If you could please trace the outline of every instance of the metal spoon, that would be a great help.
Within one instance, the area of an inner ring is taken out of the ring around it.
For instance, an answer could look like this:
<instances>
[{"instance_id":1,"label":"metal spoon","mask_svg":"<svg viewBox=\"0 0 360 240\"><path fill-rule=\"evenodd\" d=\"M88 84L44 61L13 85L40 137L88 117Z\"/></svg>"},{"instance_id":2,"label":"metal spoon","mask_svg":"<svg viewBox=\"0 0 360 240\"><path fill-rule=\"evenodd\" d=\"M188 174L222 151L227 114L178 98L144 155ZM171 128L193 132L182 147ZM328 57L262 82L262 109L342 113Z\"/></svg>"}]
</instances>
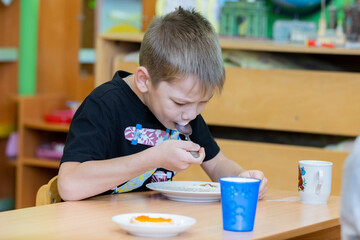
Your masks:
<instances>
[{"instance_id":1,"label":"metal spoon","mask_svg":"<svg viewBox=\"0 0 360 240\"><path fill-rule=\"evenodd\" d=\"M180 125L176 123L175 122L175 127L179 132L185 136L185 140L187 141L191 141L189 136L192 134L192 129L190 125L191 124L188 124L184 126ZM199 156L199 153L195 151L190 151L191 154L196 158L200 157Z\"/></svg>"}]
</instances>

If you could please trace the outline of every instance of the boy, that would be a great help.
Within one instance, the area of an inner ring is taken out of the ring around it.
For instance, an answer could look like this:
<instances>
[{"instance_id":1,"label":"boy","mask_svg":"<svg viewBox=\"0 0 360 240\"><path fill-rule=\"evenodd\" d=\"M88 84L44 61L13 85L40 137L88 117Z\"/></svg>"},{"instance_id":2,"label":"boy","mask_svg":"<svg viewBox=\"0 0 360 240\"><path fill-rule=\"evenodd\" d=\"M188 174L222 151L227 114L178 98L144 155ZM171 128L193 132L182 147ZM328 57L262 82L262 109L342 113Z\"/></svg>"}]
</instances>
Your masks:
<instances>
[{"instance_id":1,"label":"boy","mask_svg":"<svg viewBox=\"0 0 360 240\"><path fill-rule=\"evenodd\" d=\"M61 197L65 200L78 200L104 193L116 193L146 190L145 185L150 182L171 180L176 173L186 170L191 164L200 164L212 180L217 181L220 176L240 176L260 178L262 182L260 187L259 198L263 198L267 188L267 180L261 171L245 171L236 163L226 158L212 137L203 119L200 114L217 89L221 91L225 77L221 50L215 33L210 23L197 12L179 9L161 18L153 20L145 34L140 48L140 65L133 75L119 70L112 80L96 88L84 101L76 113L71 124L59 171L58 186ZM179 141L179 133L175 130L175 123L184 126L189 123L193 130L191 137L192 141ZM191 150L199 153L198 158L191 155Z\"/></svg>"}]
</instances>

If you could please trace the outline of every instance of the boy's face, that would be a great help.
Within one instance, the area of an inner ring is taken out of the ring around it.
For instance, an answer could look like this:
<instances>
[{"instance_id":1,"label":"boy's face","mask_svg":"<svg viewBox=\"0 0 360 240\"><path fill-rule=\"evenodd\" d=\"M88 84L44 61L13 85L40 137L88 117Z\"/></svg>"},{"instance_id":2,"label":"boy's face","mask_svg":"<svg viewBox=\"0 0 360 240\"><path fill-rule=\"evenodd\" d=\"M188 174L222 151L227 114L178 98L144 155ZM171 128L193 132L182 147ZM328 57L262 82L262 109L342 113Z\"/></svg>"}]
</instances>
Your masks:
<instances>
[{"instance_id":1,"label":"boy's face","mask_svg":"<svg viewBox=\"0 0 360 240\"><path fill-rule=\"evenodd\" d=\"M175 123L183 126L187 124L203 111L204 108L213 95L213 90L209 91L204 94L201 88L199 81L194 77L190 76L190 77L178 79L174 81L170 82L163 81L158 84L157 88L153 87L150 80L148 91L144 96L144 102L161 123L167 128L171 129L175 129Z\"/></svg>"}]
</instances>

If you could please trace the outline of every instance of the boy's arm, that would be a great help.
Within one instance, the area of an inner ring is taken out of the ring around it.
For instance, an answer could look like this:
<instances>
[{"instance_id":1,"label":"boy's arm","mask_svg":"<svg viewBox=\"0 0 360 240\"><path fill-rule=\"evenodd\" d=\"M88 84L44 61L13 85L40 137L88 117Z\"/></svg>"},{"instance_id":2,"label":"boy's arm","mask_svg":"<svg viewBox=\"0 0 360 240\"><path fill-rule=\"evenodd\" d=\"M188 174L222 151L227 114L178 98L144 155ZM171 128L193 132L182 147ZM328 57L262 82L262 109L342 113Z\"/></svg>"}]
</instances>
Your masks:
<instances>
[{"instance_id":1,"label":"boy's arm","mask_svg":"<svg viewBox=\"0 0 360 240\"><path fill-rule=\"evenodd\" d=\"M61 164L58 177L58 187L60 195L63 200L79 200L99 194L115 187L119 184L124 182L152 169L152 167L146 159L151 153L146 154L147 150L134 155L105 160L87 161L82 163L78 162L65 162Z\"/></svg>"},{"instance_id":2,"label":"boy's arm","mask_svg":"<svg viewBox=\"0 0 360 240\"><path fill-rule=\"evenodd\" d=\"M59 170L58 185L59 193L63 200L79 200L93 196L107 191L129 180L155 168L164 168L170 170L179 172L183 171L192 164L201 164L205 156L205 151L199 145L189 141L167 140L157 146L149 148L141 152L132 155L105 160L87 161L82 163L78 162L66 162L62 163ZM194 158L188 151L199 151L200 155L198 158Z\"/></svg>"},{"instance_id":3,"label":"boy's arm","mask_svg":"<svg viewBox=\"0 0 360 240\"><path fill-rule=\"evenodd\" d=\"M219 177L230 176L237 176L257 178L262 180L260 185L259 194L259 199L262 199L264 197L267 190L267 180L262 171L254 170L244 170L240 165L233 161L229 159L220 151L213 159L207 161L202 163L201 165L204 170L207 174L213 181L218 181Z\"/></svg>"}]
</instances>

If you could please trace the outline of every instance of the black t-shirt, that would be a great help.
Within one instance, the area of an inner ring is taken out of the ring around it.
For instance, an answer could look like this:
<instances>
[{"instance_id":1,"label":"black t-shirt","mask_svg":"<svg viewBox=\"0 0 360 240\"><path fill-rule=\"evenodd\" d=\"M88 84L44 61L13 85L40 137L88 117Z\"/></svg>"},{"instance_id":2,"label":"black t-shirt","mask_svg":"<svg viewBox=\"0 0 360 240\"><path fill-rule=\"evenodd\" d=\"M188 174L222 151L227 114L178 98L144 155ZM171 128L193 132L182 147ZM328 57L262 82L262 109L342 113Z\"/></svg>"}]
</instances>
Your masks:
<instances>
[{"instance_id":1,"label":"black t-shirt","mask_svg":"<svg viewBox=\"0 0 360 240\"><path fill-rule=\"evenodd\" d=\"M104 160L134 154L156 145L167 139L179 139L179 133L175 130L166 129L128 86L123 79L130 74L123 71L117 71L112 80L94 89L88 97L83 102L78 109L72 121L67 138L61 163L66 162L84 162L94 160ZM177 173L161 168L157 168L141 175L113 189L108 192L116 193L132 191L146 190L145 185L150 182L163 181L169 181ZM206 156L204 161L210 160L217 155L220 150L210 133L208 128L200 114L190 124L193 130L191 140L196 143L205 148Z\"/></svg>"}]
</instances>

